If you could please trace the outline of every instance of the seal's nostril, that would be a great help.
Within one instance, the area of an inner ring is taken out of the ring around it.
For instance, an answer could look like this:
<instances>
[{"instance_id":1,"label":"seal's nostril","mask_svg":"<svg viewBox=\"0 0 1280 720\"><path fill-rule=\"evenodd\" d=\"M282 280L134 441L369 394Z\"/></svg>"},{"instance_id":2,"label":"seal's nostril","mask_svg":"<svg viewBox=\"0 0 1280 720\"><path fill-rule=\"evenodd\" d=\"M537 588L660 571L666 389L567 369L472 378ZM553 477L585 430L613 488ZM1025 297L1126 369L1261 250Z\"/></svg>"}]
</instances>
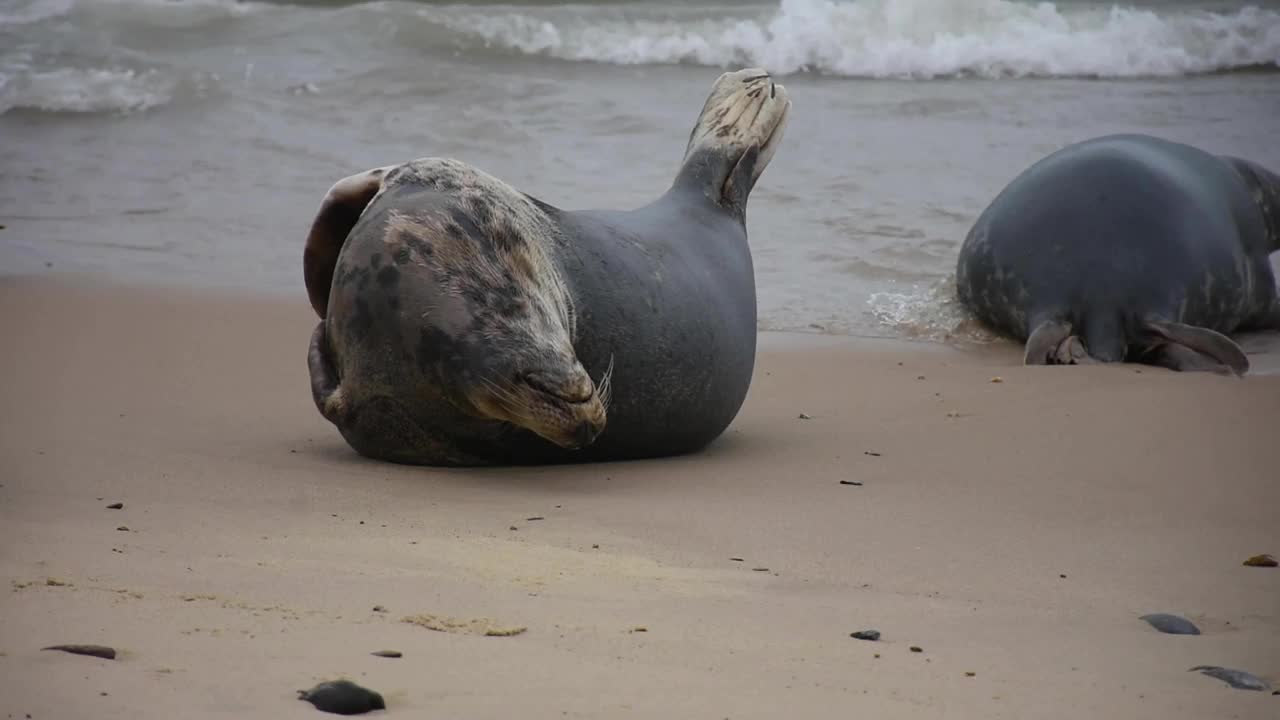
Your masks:
<instances>
[{"instance_id":1,"label":"seal's nostril","mask_svg":"<svg viewBox=\"0 0 1280 720\"><path fill-rule=\"evenodd\" d=\"M580 447L584 447L589 444L595 439L597 432L596 426L592 423L587 421L580 422L575 430L574 437Z\"/></svg>"},{"instance_id":2,"label":"seal's nostril","mask_svg":"<svg viewBox=\"0 0 1280 720\"><path fill-rule=\"evenodd\" d=\"M776 84L772 82L769 84L771 85L770 98L772 99L776 97Z\"/></svg>"}]
</instances>

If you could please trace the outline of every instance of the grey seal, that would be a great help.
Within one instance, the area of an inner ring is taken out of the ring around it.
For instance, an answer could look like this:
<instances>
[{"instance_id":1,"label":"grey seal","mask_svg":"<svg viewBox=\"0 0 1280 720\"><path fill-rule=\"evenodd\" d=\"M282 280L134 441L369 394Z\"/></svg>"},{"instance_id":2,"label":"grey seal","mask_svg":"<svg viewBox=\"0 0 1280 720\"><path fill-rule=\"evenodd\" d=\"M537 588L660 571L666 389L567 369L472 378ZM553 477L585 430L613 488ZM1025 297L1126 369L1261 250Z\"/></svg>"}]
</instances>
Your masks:
<instances>
[{"instance_id":1,"label":"grey seal","mask_svg":"<svg viewBox=\"0 0 1280 720\"><path fill-rule=\"evenodd\" d=\"M756 302L753 268L745 225L747 198L781 142L791 104L785 89L760 69L724 73L715 82L687 142L683 161L670 188L652 203L633 210L562 210L455 159L427 157L342 178L329 190L312 224L304 253L304 276L311 305L320 318L308 351L313 401L354 450L365 456L405 464L455 466L637 459L696 452L715 440L737 415L750 384L756 353Z\"/></svg>"},{"instance_id":2,"label":"grey seal","mask_svg":"<svg viewBox=\"0 0 1280 720\"><path fill-rule=\"evenodd\" d=\"M1095 138L1062 148L1032 165L1004 188L978 218L960 248L956 274L958 300L987 326L1025 342L1025 364L1140 361L1173 369L1245 374L1250 364L1229 333L1280 329L1280 305L1268 255L1280 248L1280 178L1257 163L1146 135L1124 134Z\"/></svg>"}]
</instances>

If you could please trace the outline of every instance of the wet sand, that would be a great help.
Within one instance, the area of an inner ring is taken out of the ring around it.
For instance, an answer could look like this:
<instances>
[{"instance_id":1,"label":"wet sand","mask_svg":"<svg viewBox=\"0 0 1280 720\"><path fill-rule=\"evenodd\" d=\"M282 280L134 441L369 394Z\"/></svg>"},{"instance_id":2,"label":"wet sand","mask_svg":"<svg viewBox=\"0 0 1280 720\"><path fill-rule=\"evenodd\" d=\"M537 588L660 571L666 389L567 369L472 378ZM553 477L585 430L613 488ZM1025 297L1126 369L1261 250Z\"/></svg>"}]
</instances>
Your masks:
<instances>
[{"instance_id":1,"label":"wet sand","mask_svg":"<svg viewBox=\"0 0 1280 720\"><path fill-rule=\"evenodd\" d=\"M381 693L394 717L522 718L1275 718L1280 697L1230 688L1188 668L1221 664L1280 682L1280 569L1243 567L1252 554L1280 554L1280 374L1235 379L1127 366L1026 369L1008 344L975 352L889 341L763 334L752 394L729 432L703 454L657 461L532 469L435 470L382 464L357 457L310 405L304 351L315 320L304 297L284 301L66 280L0 280L0 606L0 715L17 718L325 718L294 695L322 680L346 677ZM1177 613L1199 625L1200 636L1162 635L1137 618L1153 612ZM59 643L98 643L118 649L115 661L39 650ZM867 628L883 633L878 643L848 637Z\"/></svg>"}]
</instances>

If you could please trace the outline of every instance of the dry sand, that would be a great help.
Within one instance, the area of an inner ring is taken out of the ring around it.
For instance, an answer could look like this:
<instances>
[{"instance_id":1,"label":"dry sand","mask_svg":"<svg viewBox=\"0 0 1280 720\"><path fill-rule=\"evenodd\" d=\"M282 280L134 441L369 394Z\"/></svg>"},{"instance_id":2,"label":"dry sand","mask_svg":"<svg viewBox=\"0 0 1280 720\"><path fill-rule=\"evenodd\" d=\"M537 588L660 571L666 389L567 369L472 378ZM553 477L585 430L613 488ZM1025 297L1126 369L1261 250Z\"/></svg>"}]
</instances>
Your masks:
<instances>
[{"instance_id":1,"label":"dry sand","mask_svg":"<svg viewBox=\"0 0 1280 720\"><path fill-rule=\"evenodd\" d=\"M0 282L0 692L0 718L324 718L293 692L325 679L348 677L386 695L389 716L421 718L1280 718L1280 696L1237 690L1187 669L1221 664L1280 681L1280 569L1243 567L1247 556L1280 550L1280 374L1234 379L1126 366L1025 369L1010 346L976 352L871 340L764 335L751 395L733 427L711 449L697 456L626 464L450 471L387 465L358 458L311 406L303 358L314 319L305 302L43 280ZM1150 612L1182 613L1204 629L1198 637L1161 635L1137 618ZM121 650L114 661L39 650L56 643L101 643ZM862 628L882 631L880 643L849 638ZM403 652L399 660L371 656L384 648Z\"/></svg>"}]
</instances>

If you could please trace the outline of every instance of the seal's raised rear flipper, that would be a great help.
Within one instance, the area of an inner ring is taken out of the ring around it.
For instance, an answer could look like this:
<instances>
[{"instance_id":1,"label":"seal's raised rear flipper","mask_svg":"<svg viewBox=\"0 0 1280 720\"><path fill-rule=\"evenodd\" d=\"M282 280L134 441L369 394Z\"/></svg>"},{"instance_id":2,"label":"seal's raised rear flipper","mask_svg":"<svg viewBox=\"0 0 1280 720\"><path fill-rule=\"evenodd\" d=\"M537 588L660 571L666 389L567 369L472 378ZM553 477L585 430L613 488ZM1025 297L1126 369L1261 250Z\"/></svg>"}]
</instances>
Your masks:
<instances>
[{"instance_id":1,"label":"seal's raised rear flipper","mask_svg":"<svg viewBox=\"0 0 1280 720\"><path fill-rule=\"evenodd\" d=\"M349 232L353 228L366 207L380 189L383 176L391 167L373 169L341 179L331 187L320 206L307 239L303 257L305 283L311 304L320 318L326 317L333 275L339 254Z\"/></svg>"},{"instance_id":2,"label":"seal's raised rear flipper","mask_svg":"<svg viewBox=\"0 0 1280 720\"><path fill-rule=\"evenodd\" d=\"M1245 354L1237 344L1226 336L1210 329L1172 322L1148 321L1143 326L1148 331L1167 342L1154 350L1150 362L1181 371L1228 371L1240 376L1249 370L1249 362Z\"/></svg>"},{"instance_id":3,"label":"seal's raised rear flipper","mask_svg":"<svg viewBox=\"0 0 1280 720\"><path fill-rule=\"evenodd\" d=\"M1024 365L1065 364L1061 357L1064 351L1070 356L1070 346L1072 327L1069 323L1059 320L1046 320L1035 327L1025 343Z\"/></svg>"}]
</instances>

